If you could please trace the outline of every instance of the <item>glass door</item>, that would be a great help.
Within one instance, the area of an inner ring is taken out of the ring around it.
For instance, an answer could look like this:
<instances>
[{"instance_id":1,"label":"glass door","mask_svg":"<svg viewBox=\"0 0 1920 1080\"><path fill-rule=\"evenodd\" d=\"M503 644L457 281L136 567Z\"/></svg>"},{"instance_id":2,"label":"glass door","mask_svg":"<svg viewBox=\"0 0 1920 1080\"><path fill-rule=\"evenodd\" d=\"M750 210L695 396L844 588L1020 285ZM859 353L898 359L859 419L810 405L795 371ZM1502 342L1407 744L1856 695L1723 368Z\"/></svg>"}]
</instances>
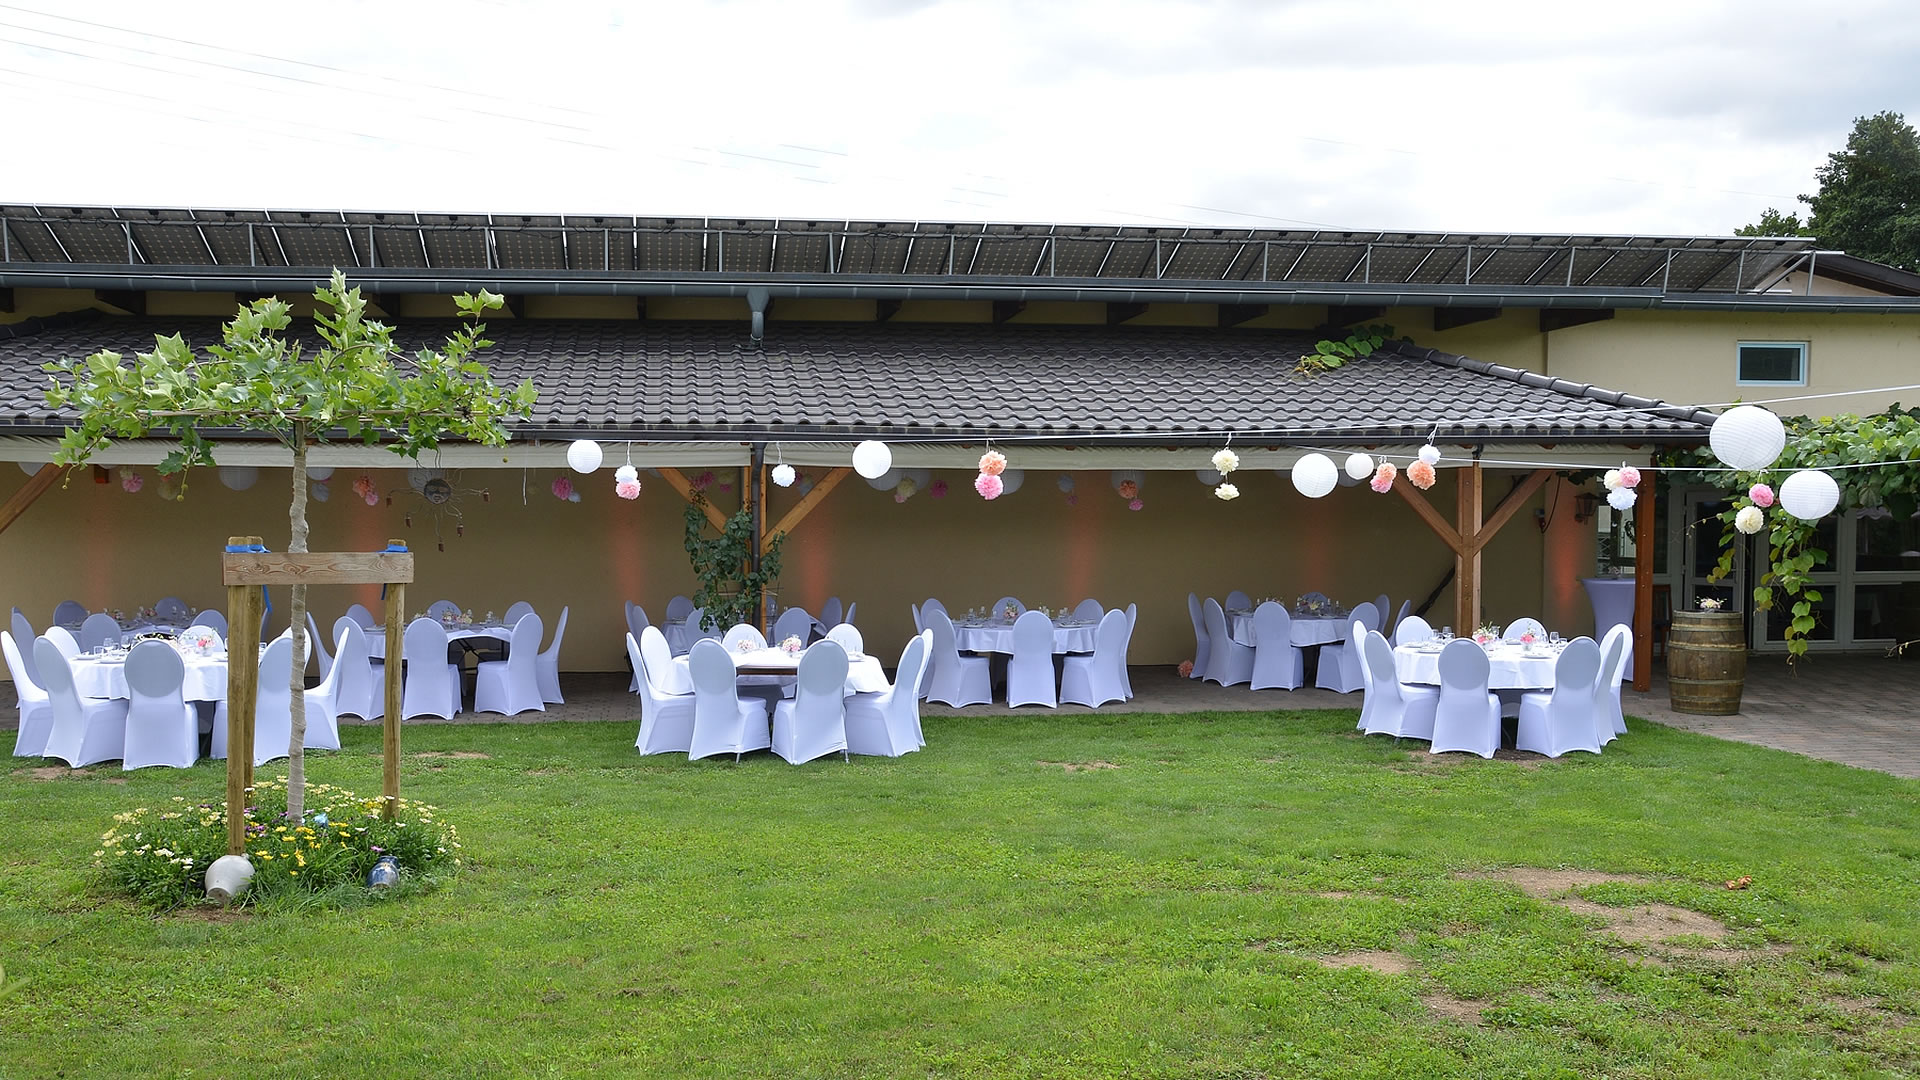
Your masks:
<instances>
[{"instance_id":1,"label":"glass door","mask_svg":"<svg viewBox=\"0 0 1920 1080\"><path fill-rule=\"evenodd\" d=\"M1724 538L1732 528L1717 517L1733 505L1725 493L1713 488L1683 492L1682 497L1684 508L1682 535L1681 578L1675 604L1677 611L1698 611L1698 600L1705 598L1720 599L1728 610L1744 610L1748 607L1745 583L1745 545L1736 541L1732 573L1716 582L1708 580L1719 563Z\"/></svg>"}]
</instances>

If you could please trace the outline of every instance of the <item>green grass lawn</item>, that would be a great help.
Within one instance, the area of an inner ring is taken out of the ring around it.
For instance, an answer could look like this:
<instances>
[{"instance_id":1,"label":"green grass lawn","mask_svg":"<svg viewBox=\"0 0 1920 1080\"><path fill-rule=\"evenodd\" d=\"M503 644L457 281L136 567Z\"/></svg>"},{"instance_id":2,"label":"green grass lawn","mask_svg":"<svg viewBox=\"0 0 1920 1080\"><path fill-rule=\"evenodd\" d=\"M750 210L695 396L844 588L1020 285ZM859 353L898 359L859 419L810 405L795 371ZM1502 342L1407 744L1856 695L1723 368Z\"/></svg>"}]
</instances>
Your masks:
<instances>
[{"instance_id":1,"label":"green grass lawn","mask_svg":"<svg viewBox=\"0 0 1920 1080\"><path fill-rule=\"evenodd\" d=\"M1355 736L1352 712L928 718L929 750L897 760L699 762L635 755L630 723L410 727L405 793L438 804L460 830L472 872L427 895L341 910L149 913L99 891L89 859L113 812L181 796L219 798L221 766L36 779L22 762L0 780L0 964L26 985L0 1001L0 1076L1175 1076L1179 1077L1892 1076L1920 1067L1920 784L1638 723L1602 757L1550 762L1432 761L1386 739ZM1602 927L1652 901L1708 915L1723 939L1624 944ZM342 753L314 755L309 778L378 793L378 730L355 727ZM1570 906L1480 874L1514 866L1608 871L1637 879L1588 886ZM1329 965L1365 951L1399 973Z\"/></svg>"}]
</instances>

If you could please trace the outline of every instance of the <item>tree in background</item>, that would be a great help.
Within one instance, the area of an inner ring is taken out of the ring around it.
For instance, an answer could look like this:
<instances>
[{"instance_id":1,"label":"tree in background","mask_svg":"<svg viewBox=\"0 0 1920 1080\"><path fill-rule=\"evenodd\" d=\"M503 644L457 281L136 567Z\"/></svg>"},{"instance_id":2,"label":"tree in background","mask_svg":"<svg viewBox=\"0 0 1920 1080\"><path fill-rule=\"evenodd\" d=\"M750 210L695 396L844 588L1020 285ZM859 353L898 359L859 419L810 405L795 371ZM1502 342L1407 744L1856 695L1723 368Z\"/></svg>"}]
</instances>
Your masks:
<instances>
[{"instance_id":1,"label":"tree in background","mask_svg":"<svg viewBox=\"0 0 1920 1080\"><path fill-rule=\"evenodd\" d=\"M1738 230L1737 235L1813 235L1823 246L1911 271L1920 271L1920 134L1898 113L1890 111L1858 118L1843 150L1829 154L1826 164L1815 170L1820 189L1817 194L1797 196L1810 207L1810 217L1802 229L1797 214L1768 209L1757 223Z\"/></svg>"},{"instance_id":2,"label":"tree in background","mask_svg":"<svg viewBox=\"0 0 1920 1080\"><path fill-rule=\"evenodd\" d=\"M201 435L204 429L234 429L271 436L290 448L292 464L289 553L307 553L307 456L310 445L331 437L384 445L404 459L433 448L445 434L496 447L508 441L507 420L527 415L536 397L530 381L510 391L497 386L475 355L489 344L479 315L504 301L490 292L455 297L461 315L468 320L438 350L422 348L403 364L390 327L366 318L366 302L336 269L328 286L317 289L314 327L323 344L310 351L283 336L291 323L289 304L275 296L254 301L223 326L221 341L197 352L179 335L157 336L154 350L137 354L131 365L111 350L46 365L54 377L46 395L50 405L75 409L80 423L65 430L53 461L64 466L82 464L116 438L137 438L164 431L181 442L158 467L162 475L215 464L213 445ZM288 785L289 815L303 813L306 657L306 585L293 585L290 606L294 656L291 681L292 723Z\"/></svg>"},{"instance_id":3,"label":"tree in background","mask_svg":"<svg viewBox=\"0 0 1920 1080\"><path fill-rule=\"evenodd\" d=\"M1758 222L1736 229L1734 235L1749 237L1770 237L1809 236L1813 235L1795 212L1782 213L1778 210L1770 207L1764 211Z\"/></svg>"}]
</instances>

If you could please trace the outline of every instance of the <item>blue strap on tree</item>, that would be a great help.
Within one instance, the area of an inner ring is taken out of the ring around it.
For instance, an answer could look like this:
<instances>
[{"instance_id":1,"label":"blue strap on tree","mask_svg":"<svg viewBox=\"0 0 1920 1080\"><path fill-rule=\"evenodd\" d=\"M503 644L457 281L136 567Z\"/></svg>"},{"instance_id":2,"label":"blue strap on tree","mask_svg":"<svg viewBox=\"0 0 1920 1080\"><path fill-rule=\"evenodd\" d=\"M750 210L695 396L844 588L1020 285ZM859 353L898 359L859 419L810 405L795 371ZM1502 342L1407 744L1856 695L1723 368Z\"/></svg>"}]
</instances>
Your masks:
<instances>
[{"instance_id":1,"label":"blue strap on tree","mask_svg":"<svg viewBox=\"0 0 1920 1080\"><path fill-rule=\"evenodd\" d=\"M381 553L405 553L409 550L404 543L390 543L385 547ZM383 605L386 598L388 586L384 582L382 586L381 598Z\"/></svg>"},{"instance_id":2,"label":"blue strap on tree","mask_svg":"<svg viewBox=\"0 0 1920 1080\"><path fill-rule=\"evenodd\" d=\"M224 550L228 553L270 553L268 549L262 544L242 545L234 545L228 544ZM273 610L268 587L262 584L261 588L265 613L270 615Z\"/></svg>"}]
</instances>

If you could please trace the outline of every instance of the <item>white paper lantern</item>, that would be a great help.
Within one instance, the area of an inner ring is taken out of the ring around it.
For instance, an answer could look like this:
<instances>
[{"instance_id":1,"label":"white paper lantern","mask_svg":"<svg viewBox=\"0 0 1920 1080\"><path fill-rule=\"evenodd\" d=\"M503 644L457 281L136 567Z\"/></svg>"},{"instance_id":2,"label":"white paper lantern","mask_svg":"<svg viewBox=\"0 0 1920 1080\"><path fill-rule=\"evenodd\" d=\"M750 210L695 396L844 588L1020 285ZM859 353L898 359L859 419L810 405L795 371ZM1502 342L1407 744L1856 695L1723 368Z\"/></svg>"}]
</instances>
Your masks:
<instances>
[{"instance_id":1,"label":"white paper lantern","mask_svg":"<svg viewBox=\"0 0 1920 1080\"><path fill-rule=\"evenodd\" d=\"M1292 482L1300 493L1310 498L1322 498L1337 486L1340 471L1329 457L1320 453L1310 453L1300 458L1295 464L1291 473Z\"/></svg>"},{"instance_id":2,"label":"white paper lantern","mask_svg":"<svg viewBox=\"0 0 1920 1080\"><path fill-rule=\"evenodd\" d=\"M890 449L884 442L869 440L858 444L852 453L852 464L856 472L862 477L870 480L879 477L891 468L892 456Z\"/></svg>"},{"instance_id":3,"label":"white paper lantern","mask_svg":"<svg viewBox=\"0 0 1920 1080\"><path fill-rule=\"evenodd\" d=\"M1637 500L1637 495L1632 489L1622 488L1617 488L1608 492L1607 499L1608 503L1614 510L1623 512L1632 508Z\"/></svg>"},{"instance_id":4,"label":"white paper lantern","mask_svg":"<svg viewBox=\"0 0 1920 1080\"><path fill-rule=\"evenodd\" d=\"M1355 453L1348 456L1345 462L1344 470L1347 476L1355 480L1365 480L1372 476L1376 467L1373 459L1370 455L1362 453Z\"/></svg>"},{"instance_id":5,"label":"white paper lantern","mask_svg":"<svg viewBox=\"0 0 1920 1080\"><path fill-rule=\"evenodd\" d=\"M30 476L37 473L44 463L40 462L28 461L22 460L17 463L22 472Z\"/></svg>"},{"instance_id":6,"label":"white paper lantern","mask_svg":"<svg viewBox=\"0 0 1920 1080\"><path fill-rule=\"evenodd\" d=\"M1216 470L1209 468L1202 468L1195 470L1196 479L1202 484L1209 487L1215 487L1223 481L1223 474Z\"/></svg>"},{"instance_id":7,"label":"white paper lantern","mask_svg":"<svg viewBox=\"0 0 1920 1080\"><path fill-rule=\"evenodd\" d=\"M1790 475L1780 486L1778 492L1778 504L1789 513L1803 520L1816 520L1833 511L1840 500L1840 491L1836 481L1827 473L1815 470L1801 470Z\"/></svg>"},{"instance_id":8,"label":"white paper lantern","mask_svg":"<svg viewBox=\"0 0 1920 1080\"><path fill-rule=\"evenodd\" d=\"M223 466L218 469L219 480L228 488L235 491L244 491L249 489L257 482L259 475L259 468L251 466Z\"/></svg>"},{"instance_id":9,"label":"white paper lantern","mask_svg":"<svg viewBox=\"0 0 1920 1080\"><path fill-rule=\"evenodd\" d=\"M771 471L771 480L778 486L784 488L792 486L796 479L796 472L793 467L784 463L779 463Z\"/></svg>"},{"instance_id":10,"label":"white paper lantern","mask_svg":"<svg viewBox=\"0 0 1920 1080\"><path fill-rule=\"evenodd\" d=\"M925 491L929 489L933 479L932 470L924 468L908 468L900 471L903 478L913 481L916 491Z\"/></svg>"},{"instance_id":11,"label":"white paper lantern","mask_svg":"<svg viewBox=\"0 0 1920 1080\"><path fill-rule=\"evenodd\" d=\"M596 441L583 439L572 442L567 451L567 460L570 468L579 473L586 474L594 472L601 465L603 458L602 448Z\"/></svg>"},{"instance_id":12,"label":"white paper lantern","mask_svg":"<svg viewBox=\"0 0 1920 1080\"><path fill-rule=\"evenodd\" d=\"M870 487L880 491L891 491L897 486L903 475L901 470L889 468L876 476L866 477L866 480Z\"/></svg>"},{"instance_id":13,"label":"white paper lantern","mask_svg":"<svg viewBox=\"0 0 1920 1080\"><path fill-rule=\"evenodd\" d=\"M315 482L311 484L310 496L315 502L326 503L330 497L330 488L325 482Z\"/></svg>"},{"instance_id":14,"label":"white paper lantern","mask_svg":"<svg viewBox=\"0 0 1920 1080\"><path fill-rule=\"evenodd\" d=\"M1773 464L1783 451L1786 437L1783 425L1775 414L1759 406L1743 405L1730 409L1715 420L1710 430L1710 446L1716 457L1731 469L1745 471L1764 469Z\"/></svg>"},{"instance_id":15,"label":"white paper lantern","mask_svg":"<svg viewBox=\"0 0 1920 1080\"><path fill-rule=\"evenodd\" d=\"M1420 447L1417 454L1419 460L1431 466L1437 465L1442 456L1441 451L1435 446L1431 444L1425 444Z\"/></svg>"},{"instance_id":16,"label":"white paper lantern","mask_svg":"<svg viewBox=\"0 0 1920 1080\"><path fill-rule=\"evenodd\" d=\"M1002 495L1008 495L1017 491L1023 485L1025 473L1023 469L1007 468L999 475L1002 482Z\"/></svg>"},{"instance_id":17,"label":"white paper lantern","mask_svg":"<svg viewBox=\"0 0 1920 1080\"><path fill-rule=\"evenodd\" d=\"M324 466L309 466L307 470L308 479L315 481L325 481L331 478L335 471L334 467Z\"/></svg>"}]
</instances>

